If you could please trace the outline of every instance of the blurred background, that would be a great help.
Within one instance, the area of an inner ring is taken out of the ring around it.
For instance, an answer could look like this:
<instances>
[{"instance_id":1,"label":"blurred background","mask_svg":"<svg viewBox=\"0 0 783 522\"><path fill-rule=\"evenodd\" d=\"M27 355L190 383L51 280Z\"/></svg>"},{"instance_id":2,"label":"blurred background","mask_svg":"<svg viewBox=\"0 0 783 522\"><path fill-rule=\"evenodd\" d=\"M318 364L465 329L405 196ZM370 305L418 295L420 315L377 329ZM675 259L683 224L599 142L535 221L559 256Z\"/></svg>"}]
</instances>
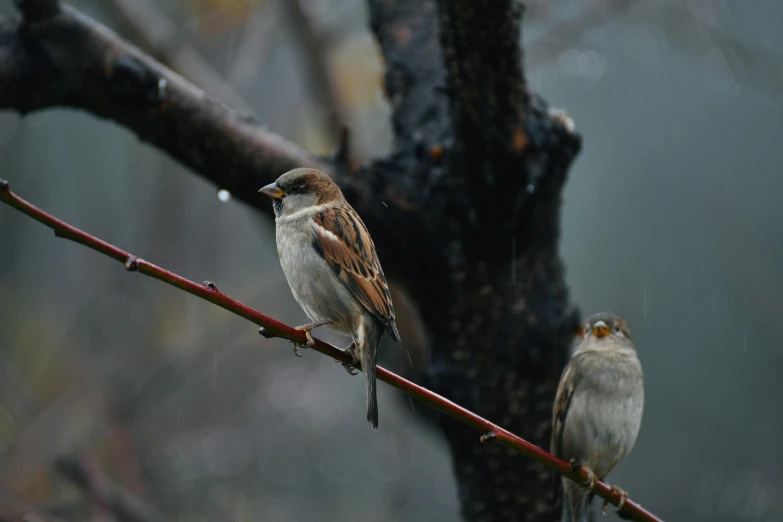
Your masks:
<instances>
[{"instance_id":1,"label":"blurred background","mask_svg":"<svg viewBox=\"0 0 783 522\"><path fill-rule=\"evenodd\" d=\"M609 477L664 520L774 521L783 507L782 323L779 318L783 293L782 177L783 153L783 4L775 0L528 1L523 33L529 84L550 103L570 113L585 141L564 194L562 249L573 299L585 315L607 309L626 317L639 348L646 379L646 415L635 450ZM52 471L51 460L65 456L150 504L170 520L253 520L287 522L318 520L459 521L456 490L447 446L416 414L417 405L386 385L380 385L381 429L373 434L363 419L363 383L327 358L307 351L297 360L286 342L259 338L256 327L220 309L147 278L127 273L115 262L64 240L14 210L0 206L0 493L69 517L113 520L97 503L85 505L78 488ZM214 281L222 291L289 324L307 322L290 294L278 264L271 223L187 171L122 128L76 111L54 110L24 118L0 112L0 173L19 195L72 224L190 279ZM360 0L73 0L73 4L142 47L221 100L258 117L270 129L318 154L332 151L340 117L350 124L355 158L362 161L388 152L391 136L382 88L383 63L368 28L366 7ZM408 359L391 356L389 345L383 364L409 375ZM320 330L318 335L341 346L347 341ZM3 1L0 14L12 14L11 1Z\"/></svg>"}]
</instances>

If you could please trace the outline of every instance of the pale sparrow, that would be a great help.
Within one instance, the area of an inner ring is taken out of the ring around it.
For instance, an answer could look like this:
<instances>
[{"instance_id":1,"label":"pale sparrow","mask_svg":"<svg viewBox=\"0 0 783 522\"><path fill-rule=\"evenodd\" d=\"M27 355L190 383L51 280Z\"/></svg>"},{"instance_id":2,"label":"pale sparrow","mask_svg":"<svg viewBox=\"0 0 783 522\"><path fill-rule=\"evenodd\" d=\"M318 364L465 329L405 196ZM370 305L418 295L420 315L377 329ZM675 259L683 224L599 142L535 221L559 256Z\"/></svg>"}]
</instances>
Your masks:
<instances>
[{"instance_id":1,"label":"pale sparrow","mask_svg":"<svg viewBox=\"0 0 783 522\"><path fill-rule=\"evenodd\" d=\"M624 321L611 313L599 313L590 317L584 327L582 340L576 348L562 375L555 402L553 416L552 453L562 459L570 461L574 467L585 466L589 484L579 484L565 477L560 478L563 491L563 522L585 522L592 518L589 509L592 498L585 486L592 486L596 478L603 480L608 474L630 451L634 444L640 428L644 403L643 374L636 350Z\"/></svg>"},{"instance_id":2,"label":"pale sparrow","mask_svg":"<svg viewBox=\"0 0 783 522\"><path fill-rule=\"evenodd\" d=\"M276 243L283 271L296 300L314 323L298 327L306 332L309 345L313 343L310 330L322 325L354 340L348 350L354 358L354 365L349 367L349 371L359 366L365 374L366 384L367 419L376 430L378 425L378 411L376 393L376 362L379 344L384 331L388 332L395 342L400 340L389 290L371 238L362 220L344 198L340 189L327 174L311 168L300 168L288 172L258 191L272 198L276 220Z\"/></svg>"}]
</instances>

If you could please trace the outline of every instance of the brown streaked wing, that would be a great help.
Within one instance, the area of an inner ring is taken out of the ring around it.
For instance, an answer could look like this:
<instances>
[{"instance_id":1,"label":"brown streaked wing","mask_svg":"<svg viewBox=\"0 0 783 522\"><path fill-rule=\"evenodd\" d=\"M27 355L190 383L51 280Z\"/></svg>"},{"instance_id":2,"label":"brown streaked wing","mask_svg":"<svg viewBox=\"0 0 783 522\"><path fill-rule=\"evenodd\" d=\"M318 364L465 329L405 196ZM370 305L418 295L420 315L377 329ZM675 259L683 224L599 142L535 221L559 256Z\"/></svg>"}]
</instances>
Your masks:
<instances>
[{"instance_id":1,"label":"brown streaked wing","mask_svg":"<svg viewBox=\"0 0 783 522\"><path fill-rule=\"evenodd\" d=\"M314 216L315 232L313 246L326 261L350 291L365 308L383 322L395 342L399 340L390 293L371 238L364 224L355 212L348 206L340 206L326 209Z\"/></svg>"},{"instance_id":2,"label":"brown streaked wing","mask_svg":"<svg viewBox=\"0 0 783 522\"><path fill-rule=\"evenodd\" d=\"M562 451L562 442L567 414L575 389L575 385L572 379L568 379L569 374L574 371L575 360L571 359L563 372L555 400L553 415L553 424L551 448L551 453L557 457L563 458ZM561 480L559 475L555 473L555 498L560 501Z\"/></svg>"},{"instance_id":3,"label":"brown streaked wing","mask_svg":"<svg viewBox=\"0 0 783 522\"><path fill-rule=\"evenodd\" d=\"M567 379L568 375L574 371L574 360L572 359L566 367L561 378L561 382L556 396L553 417L552 445L551 450L554 455L562 458L562 440L564 428L569 406L575 390L574 384L572 380Z\"/></svg>"}]
</instances>

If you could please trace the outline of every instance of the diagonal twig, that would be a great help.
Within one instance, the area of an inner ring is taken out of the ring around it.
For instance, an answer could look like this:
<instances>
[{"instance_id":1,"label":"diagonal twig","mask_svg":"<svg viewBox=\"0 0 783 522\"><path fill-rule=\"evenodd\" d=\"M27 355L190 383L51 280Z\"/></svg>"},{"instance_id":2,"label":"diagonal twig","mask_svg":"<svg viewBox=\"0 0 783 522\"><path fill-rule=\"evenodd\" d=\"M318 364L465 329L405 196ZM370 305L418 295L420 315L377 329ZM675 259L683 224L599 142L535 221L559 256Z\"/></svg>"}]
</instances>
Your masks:
<instances>
[{"instance_id":1,"label":"diagonal twig","mask_svg":"<svg viewBox=\"0 0 783 522\"><path fill-rule=\"evenodd\" d=\"M246 94L254 82L270 54L270 49L274 47L275 41L279 34L278 19L279 18L276 7L272 2L264 2L252 11L246 20L235 55L227 69L226 76L227 81L239 91Z\"/></svg>"},{"instance_id":2,"label":"diagonal twig","mask_svg":"<svg viewBox=\"0 0 783 522\"><path fill-rule=\"evenodd\" d=\"M329 43L322 30L316 27L313 21L303 8L301 0L289 0L284 6L292 31L303 48L305 66L308 79L307 83L320 109L326 114L328 130L332 136L337 137L342 129L347 123L346 111L337 92L337 87L329 63Z\"/></svg>"},{"instance_id":3,"label":"diagonal twig","mask_svg":"<svg viewBox=\"0 0 783 522\"><path fill-rule=\"evenodd\" d=\"M0 522L62 522L63 519L52 514L45 510L31 506L12 497L5 493L0 496Z\"/></svg>"},{"instance_id":4,"label":"diagonal twig","mask_svg":"<svg viewBox=\"0 0 783 522\"><path fill-rule=\"evenodd\" d=\"M112 513L120 522L167 522L167 518L157 512L154 508L132 494L105 476L98 468L75 456L59 458L54 462L53 466L62 476L75 484L89 500Z\"/></svg>"},{"instance_id":5,"label":"diagonal twig","mask_svg":"<svg viewBox=\"0 0 783 522\"><path fill-rule=\"evenodd\" d=\"M7 181L0 179L0 200L52 229L56 236L74 241L111 258L124 263L126 270L140 273L173 286L223 308L265 329L269 334L303 345L307 342L305 333L254 310L223 293L212 283L199 284L168 271L72 226L47 213L11 192ZM455 419L483 433L481 442L494 442L513 449L566 477L579 482L586 482L586 473L574 471L571 465L512 433L445 398L425 388L403 378L379 366L376 371L378 379L422 401ZM634 502L623 498L622 493L604 482L596 481L593 492L610 503L621 507L618 512L622 517L632 520L650 522L661 520ZM346 363L352 362L352 357L345 351L315 338L314 350Z\"/></svg>"}]
</instances>

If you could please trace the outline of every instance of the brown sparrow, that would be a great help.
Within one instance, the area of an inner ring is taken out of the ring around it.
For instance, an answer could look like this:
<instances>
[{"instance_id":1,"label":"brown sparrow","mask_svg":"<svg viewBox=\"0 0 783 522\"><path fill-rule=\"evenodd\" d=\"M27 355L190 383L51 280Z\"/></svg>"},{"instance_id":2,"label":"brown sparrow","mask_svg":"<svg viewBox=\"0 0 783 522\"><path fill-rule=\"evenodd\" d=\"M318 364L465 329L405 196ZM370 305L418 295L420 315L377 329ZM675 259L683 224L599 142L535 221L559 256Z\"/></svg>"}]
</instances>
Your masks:
<instances>
[{"instance_id":1,"label":"brown sparrow","mask_svg":"<svg viewBox=\"0 0 783 522\"><path fill-rule=\"evenodd\" d=\"M371 238L364 224L354 209L348 204L339 188L327 174L311 168L299 168L287 172L259 191L272 199L276 220L276 243L283 271L295 298L313 323L297 328L306 332L309 346L313 344L310 329L323 325L335 332L352 338L353 342L347 349L355 363L346 367L351 371L361 367L366 379L367 420L377 430L378 414L376 391L376 363L379 344L384 331L388 332L395 342L400 340L389 290Z\"/></svg>"},{"instance_id":2,"label":"brown sparrow","mask_svg":"<svg viewBox=\"0 0 783 522\"><path fill-rule=\"evenodd\" d=\"M632 449L640 428L644 403L643 374L636 350L624 321L611 313L599 313L590 317L585 324L582 337L562 375L555 402L553 416L552 453L556 456L569 461L575 469L583 467L588 477L588 484L579 484L565 477L560 478L563 491L563 522L585 522L591 518L589 508L592 496L585 487L592 489L596 478L603 480L608 474ZM626 493L620 491L624 499Z\"/></svg>"}]
</instances>

